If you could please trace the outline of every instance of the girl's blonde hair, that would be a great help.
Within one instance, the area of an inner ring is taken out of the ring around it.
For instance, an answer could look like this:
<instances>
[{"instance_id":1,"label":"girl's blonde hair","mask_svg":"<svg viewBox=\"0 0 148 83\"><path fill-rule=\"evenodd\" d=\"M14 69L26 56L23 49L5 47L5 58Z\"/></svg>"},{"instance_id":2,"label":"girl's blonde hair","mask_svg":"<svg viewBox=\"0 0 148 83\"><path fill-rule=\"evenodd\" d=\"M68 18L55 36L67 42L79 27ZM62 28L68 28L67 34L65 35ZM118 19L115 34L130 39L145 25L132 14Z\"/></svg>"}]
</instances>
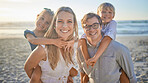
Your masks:
<instances>
[{"instance_id":1,"label":"girl's blonde hair","mask_svg":"<svg viewBox=\"0 0 148 83\"><path fill-rule=\"evenodd\" d=\"M67 38L67 41L71 40L75 38L78 38L78 26L77 22L76 17L72 9L68 7L60 7L55 14L52 21L50 26L48 30L45 34L44 37L46 38L53 39L57 39L58 37L58 35L54 28L55 28L55 24L57 17L58 14L62 11L68 12L69 13L73 15L74 16L73 20L74 18L74 30L72 34ZM55 69L60 58L60 50L57 46L53 45L46 45L45 47L47 51L47 54L50 65L53 70ZM68 63L70 63L70 64L74 62L72 60L73 50L69 51L63 52L63 57L65 61L67 66L68 66ZM64 50L63 47L62 49Z\"/></svg>"},{"instance_id":2,"label":"girl's blonde hair","mask_svg":"<svg viewBox=\"0 0 148 83\"><path fill-rule=\"evenodd\" d=\"M97 10L97 14L99 15L100 11L109 9L110 10L113 12L113 18L115 15L115 10L114 6L110 3L104 2L106 3L103 3L99 6Z\"/></svg>"},{"instance_id":3,"label":"girl's blonde hair","mask_svg":"<svg viewBox=\"0 0 148 83\"><path fill-rule=\"evenodd\" d=\"M54 13L51 9L45 8L44 9L39 15L38 13L39 16L35 19L37 20L40 15L46 11L50 14L51 17L55 16L54 15Z\"/></svg>"}]
</instances>

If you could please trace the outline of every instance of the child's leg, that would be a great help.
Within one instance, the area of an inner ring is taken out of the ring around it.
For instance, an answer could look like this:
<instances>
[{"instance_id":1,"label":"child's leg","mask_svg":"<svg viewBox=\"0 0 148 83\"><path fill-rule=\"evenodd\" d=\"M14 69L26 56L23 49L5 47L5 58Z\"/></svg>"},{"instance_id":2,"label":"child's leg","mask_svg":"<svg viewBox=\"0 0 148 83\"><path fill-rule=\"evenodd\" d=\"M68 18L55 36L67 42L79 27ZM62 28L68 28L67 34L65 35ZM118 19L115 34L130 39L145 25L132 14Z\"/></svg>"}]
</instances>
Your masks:
<instances>
[{"instance_id":1,"label":"child's leg","mask_svg":"<svg viewBox=\"0 0 148 83\"><path fill-rule=\"evenodd\" d=\"M76 76L77 76L78 72L75 68L72 67L69 72L69 75L73 77Z\"/></svg>"},{"instance_id":2,"label":"child's leg","mask_svg":"<svg viewBox=\"0 0 148 83\"><path fill-rule=\"evenodd\" d=\"M83 78L83 83L88 83L89 79L88 75L86 73Z\"/></svg>"},{"instance_id":3,"label":"child's leg","mask_svg":"<svg viewBox=\"0 0 148 83\"><path fill-rule=\"evenodd\" d=\"M121 69L122 74L120 76L120 83L130 83L129 80L129 79L124 71Z\"/></svg>"},{"instance_id":4,"label":"child's leg","mask_svg":"<svg viewBox=\"0 0 148 83\"><path fill-rule=\"evenodd\" d=\"M86 41L84 38L81 38L79 42L80 42L80 48L83 56L86 62L90 57L88 53Z\"/></svg>"},{"instance_id":5,"label":"child's leg","mask_svg":"<svg viewBox=\"0 0 148 83\"><path fill-rule=\"evenodd\" d=\"M40 66L38 65L34 70L31 77L30 82L31 83L42 83L40 78L42 73L41 70Z\"/></svg>"},{"instance_id":6,"label":"child's leg","mask_svg":"<svg viewBox=\"0 0 148 83\"><path fill-rule=\"evenodd\" d=\"M72 77L77 76L78 72L75 68L72 67L69 72L69 74L68 78L67 83L73 83L73 81Z\"/></svg>"}]
</instances>

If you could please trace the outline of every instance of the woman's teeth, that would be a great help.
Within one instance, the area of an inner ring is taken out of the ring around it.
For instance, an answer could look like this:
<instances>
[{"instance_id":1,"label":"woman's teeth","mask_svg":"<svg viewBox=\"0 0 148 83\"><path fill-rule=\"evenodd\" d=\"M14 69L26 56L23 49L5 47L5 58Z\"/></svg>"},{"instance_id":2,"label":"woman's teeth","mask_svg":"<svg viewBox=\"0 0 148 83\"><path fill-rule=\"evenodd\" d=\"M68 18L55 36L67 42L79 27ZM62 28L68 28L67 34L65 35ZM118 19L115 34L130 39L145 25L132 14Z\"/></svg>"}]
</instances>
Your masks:
<instances>
[{"instance_id":1,"label":"woman's teeth","mask_svg":"<svg viewBox=\"0 0 148 83\"><path fill-rule=\"evenodd\" d=\"M61 32L67 33L69 31L67 30L61 30Z\"/></svg>"}]
</instances>

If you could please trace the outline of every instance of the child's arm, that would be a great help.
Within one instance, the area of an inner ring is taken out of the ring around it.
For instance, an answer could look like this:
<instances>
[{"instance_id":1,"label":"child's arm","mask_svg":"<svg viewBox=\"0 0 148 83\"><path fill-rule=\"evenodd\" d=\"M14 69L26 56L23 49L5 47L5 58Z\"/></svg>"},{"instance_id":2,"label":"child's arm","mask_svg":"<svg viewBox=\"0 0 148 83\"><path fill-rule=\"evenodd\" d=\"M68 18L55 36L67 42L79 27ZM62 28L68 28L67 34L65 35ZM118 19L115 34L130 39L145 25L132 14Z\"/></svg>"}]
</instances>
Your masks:
<instances>
[{"instance_id":1,"label":"child's arm","mask_svg":"<svg viewBox=\"0 0 148 83\"><path fill-rule=\"evenodd\" d=\"M81 51L83 56L85 60L85 62L90 58L88 53L87 46L85 38L81 38L79 41Z\"/></svg>"},{"instance_id":2,"label":"child's arm","mask_svg":"<svg viewBox=\"0 0 148 83\"><path fill-rule=\"evenodd\" d=\"M108 46L110 44L111 40L115 40L116 36L116 31L117 33L116 29L117 25L116 21L112 20L108 25L108 26L104 28L108 28L105 30L107 30L105 34L104 33L104 37L100 44L100 45L96 53L93 58L89 59L87 62L87 64L94 66L99 57L101 56Z\"/></svg>"},{"instance_id":3,"label":"child's arm","mask_svg":"<svg viewBox=\"0 0 148 83\"><path fill-rule=\"evenodd\" d=\"M39 45L39 44L43 45L47 44L51 44L55 45L60 48L66 44L68 43L65 42L61 40L63 39L53 39L41 38L37 38L35 37L31 34L27 34L26 37L29 42L35 45Z\"/></svg>"},{"instance_id":4,"label":"child's arm","mask_svg":"<svg viewBox=\"0 0 148 83\"><path fill-rule=\"evenodd\" d=\"M108 36L105 36L102 40L98 49L95 55L93 56L95 57L90 58L87 62L88 65L90 65L94 66L98 59L103 53L106 49L110 43L112 39Z\"/></svg>"}]
</instances>

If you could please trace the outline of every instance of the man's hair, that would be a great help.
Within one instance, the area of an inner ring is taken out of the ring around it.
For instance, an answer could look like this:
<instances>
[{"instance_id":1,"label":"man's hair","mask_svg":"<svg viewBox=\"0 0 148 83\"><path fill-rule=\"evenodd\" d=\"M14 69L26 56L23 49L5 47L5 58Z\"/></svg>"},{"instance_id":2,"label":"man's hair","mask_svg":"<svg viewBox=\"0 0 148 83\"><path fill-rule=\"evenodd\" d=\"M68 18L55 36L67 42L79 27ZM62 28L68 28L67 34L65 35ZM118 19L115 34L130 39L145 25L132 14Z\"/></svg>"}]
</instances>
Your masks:
<instances>
[{"instance_id":1,"label":"man's hair","mask_svg":"<svg viewBox=\"0 0 148 83\"><path fill-rule=\"evenodd\" d=\"M113 12L113 18L115 15L115 10L114 6L110 3L104 2L106 3L103 3L99 6L97 10L97 12L98 16L100 11L109 9L110 10Z\"/></svg>"},{"instance_id":2,"label":"man's hair","mask_svg":"<svg viewBox=\"0 0 148 83\"><path fill-rule=\"evenodd\" d=\"M89 14L85 14L83 18L81 20L81 24L83 28L83 24L86 24L87 20L91 18L96 17L98 20L100 24L101 25L102 25L102 21L99 15L98 15L94 13L87 13Z\"/></svg>"}]
</instances>

